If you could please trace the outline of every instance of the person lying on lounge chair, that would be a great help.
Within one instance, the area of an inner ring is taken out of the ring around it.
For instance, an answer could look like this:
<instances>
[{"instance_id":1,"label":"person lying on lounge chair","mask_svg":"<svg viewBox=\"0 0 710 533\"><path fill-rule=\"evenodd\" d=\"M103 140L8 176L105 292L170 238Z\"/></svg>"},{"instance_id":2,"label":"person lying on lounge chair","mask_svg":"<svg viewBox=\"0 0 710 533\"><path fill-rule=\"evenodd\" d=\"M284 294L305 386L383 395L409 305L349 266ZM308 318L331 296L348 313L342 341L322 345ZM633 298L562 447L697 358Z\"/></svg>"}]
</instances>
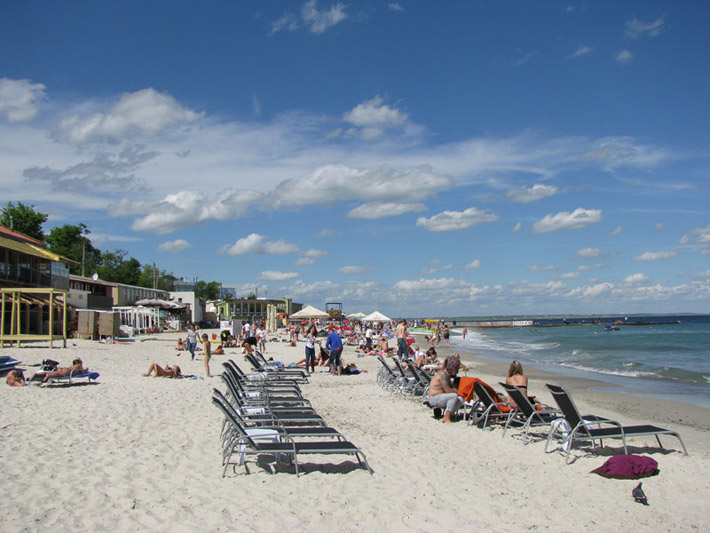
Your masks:
<instances>
[{"instance_id":1,"label":"person lying on lounge chair","mask_svg":"<svg viewBox=\"0 0 710 533\"><path fill-rule=\"evenodd\" d=\"M22 371L14 369L7 374L6 378L6 382L8 386L14 387L18 387L27 386Z\"/></svg>"},{"instance_id":2,"label":"person lying on lounge chair","mask_svg":"<svg viewBox=\"0 0 710 533\"><path fill-rule=\"evenodd\" d=\"M145 377L176 377L181 375L181 370L178 365L170 366L166 366L164 369L156 363L153 363L150 367L148 373L144 374Z\"/></svg>"},{"instance_id":3,"label":"person lying on lounge chair","mask_svg":"<svg viewBox=\"0 0 710 533\"><path fill-rule=\"evenodd\" d=\"M31 376L30 381L34 381L37 378L41 377L43 382L47 382L47 380L51 378L71 376L88 373L89 369L83 367L83 363L81 359L78 358L73 360L72 366L68 367L58 368L54 371L48 372L42 374L36 373Z\"/></svg>"}]
</instances>

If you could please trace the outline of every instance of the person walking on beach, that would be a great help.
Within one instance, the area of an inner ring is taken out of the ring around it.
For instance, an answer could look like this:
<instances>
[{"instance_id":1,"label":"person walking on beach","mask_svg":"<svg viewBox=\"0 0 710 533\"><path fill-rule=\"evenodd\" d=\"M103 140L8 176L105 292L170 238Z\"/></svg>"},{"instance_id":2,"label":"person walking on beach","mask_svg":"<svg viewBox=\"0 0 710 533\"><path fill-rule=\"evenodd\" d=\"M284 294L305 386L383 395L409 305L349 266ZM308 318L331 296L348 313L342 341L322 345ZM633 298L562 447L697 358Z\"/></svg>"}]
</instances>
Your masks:
<instances>
[{"instance_id":1,"label":"person walking on beach","mask_svg":"<svg viewBox=\"0 0 710 533\"><path fill-rule=\"evenodd\" d=\"M444 328L443 337L446 345L450 345L450 331L448 325L445 325Z\"/></svg>"},{"instance_id":2,"label":"person walking on beach","mask_svg":"<svg viewBox=\"0 0 710 533\"><path fill-rule=\"evenodd\" d=\"M396 333L398 348L398 357L401 359L408 355L408 346L406 341L408 333L406 322L403 318L399 323L396 329Z\"/></svg>"},{"instance_id":3,"label":"person walking on beach","mask_svg":"<svg viewBox=\"0 0 710 533\"><path fill-rule=\"evenodd\" d=\"M190 327L187 333L186 344L186 349L190 352L192 361L195 357L195 350L197 346L197 333L194 324L189 326Z\"/></svg>"},{"instance_id":4,"label":"person walking on beach","mask_svg":"<svg viewBox=\"0 0 710 533\"><path fill-rule=\"evenodd\" d=\"M211 343L207 334L203 334L202 339L204 347L204 361L207 378L211 377L210 373L210 369L209 365L212 354L211 349Z\"/></svg>"},{"instance_id":5,"label":"person walking on beach","mask_svg":"<svg viewBox=\"0 0 710 533\"><path fill-rule=\"evenodd\" d=\"M326 339L326 348L329 352L329 363L331 371L331 374L335 375L337 369L337 375L340 376L342 368L341 361L341 356L343 349L342 340L336 329L333 329Z\"/></svg>"}]
</instances>

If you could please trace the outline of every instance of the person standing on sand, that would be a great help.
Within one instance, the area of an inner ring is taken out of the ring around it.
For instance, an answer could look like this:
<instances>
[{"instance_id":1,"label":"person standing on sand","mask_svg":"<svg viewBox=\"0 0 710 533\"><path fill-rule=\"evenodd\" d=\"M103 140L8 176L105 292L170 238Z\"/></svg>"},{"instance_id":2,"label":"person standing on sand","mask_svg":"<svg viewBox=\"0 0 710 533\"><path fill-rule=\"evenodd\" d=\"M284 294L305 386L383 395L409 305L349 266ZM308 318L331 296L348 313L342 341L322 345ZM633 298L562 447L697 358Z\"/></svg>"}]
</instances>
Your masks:
<instances>
[{"instance_id":1,"label":"person standing on sand","mask_svg":"<svg viewBox=\"0 0 710 533\"><path fill-rule=\"evenodd\" d=\"M406 322L404 319L401 319L396 329L396 334L398 349L398 357L401 359L408 356L408 346L406 341L408 333Z\"/></svg>"},{"instance_id":2,"label":"person standing on sand","mask_svg":"<svg viewBox=\"0 0 710 533\"><path fill-rule=\"evenodd\" d=\"M194 324L190 326L190 327L187 333L186 344L186 348L191 354L192 361L194 360L195 354L195 350L197 346L197 333Z\"/></svg>"},{"instance_id":3,"label":"person standing on sand","mask_svg":"<svg viewBox=\"0 0 710 533\"><path fill-rule=\"evenodd\" d=\"M211 343L207 334L203 334L202 339L204 347L204 361L206 372L206 377L211 377L210 373L210 369L209 365L212 354L211 349Z\"/></svg>"},{"instance_id":4,"label":"person standing on sand","mask_svg":"<svg viewBox=\"0 0 710 533\"><path fill-rule=\"evenodd\" d=\"M329 363L331 371L331 374L335 375L337 369L337 375L340 376L342 368L341 361L341 356L343 349L342 340L336 329L333 329L326 339L326 348L329 352Z\"/></svg>"}]
</instances>

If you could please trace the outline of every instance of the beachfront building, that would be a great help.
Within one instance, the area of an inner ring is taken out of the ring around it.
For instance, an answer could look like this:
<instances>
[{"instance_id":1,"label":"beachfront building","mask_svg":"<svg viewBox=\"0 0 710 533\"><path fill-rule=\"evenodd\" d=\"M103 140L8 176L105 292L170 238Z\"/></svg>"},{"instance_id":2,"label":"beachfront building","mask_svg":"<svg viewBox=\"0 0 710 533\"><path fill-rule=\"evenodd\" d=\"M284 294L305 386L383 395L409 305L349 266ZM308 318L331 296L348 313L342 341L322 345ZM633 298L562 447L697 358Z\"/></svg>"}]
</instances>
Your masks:
<instances>
[{"instance_id":1,"label":"beachfront building","mask_svg":"<svg viewBox=\"0 0 710 533\"><path fill-rule=\"evenodd\" d=\"M66 292L69 287L69 259L60 256L48 250L44 243L6 227L0 225L0 291L2 299L2 312L0 316L0 346L4 346L5 341L14 342L19 346L22 341L49 340L51 348L53 340L61 339L66 346L67 330L67 311Z\"/></svg>"},{"instance_id":2,"label":"beachfront building","mask_svg":"<svg viewBox=\"0 0 710 533\"><path fill-rule=\"evenodd\" d=\"M167 291L105 281L95 277L86 277L75 275L69 275L69 304L76 308L83 309L100 309L109 310L115 307L133 306L140 300L150 299L169 300L171 294Z\"/></svg>"},{"instance_id":3,"label":"beachfront building","mask_svg":"<svg viewBox=\"0 0 710 533\"><path fill-rule=\"evenodd\" d=\"M248 321L267 319L267 310L270 305L275 307L278 313L283 313L288 316L302 309L303 304L293 302L290 298L271 299L253 298L235 298L228 300L215 301L210 303L216 308L219 317L222 319Z\"/></svg>"},{"instance_id":4,"label":"beachfront building","mask_svg":"<svg viewBox=\"0 0 710 533\"><path fill-rule=\"evenodd\" d=\"M197 296L195 292L191 290L187 291L176 291L178 290L169 292L171 300L182 304L186 304L190 306L191 314L190 319L192 323L198 324L205 320L205 301Z\"/></svg>"}]
</instances>

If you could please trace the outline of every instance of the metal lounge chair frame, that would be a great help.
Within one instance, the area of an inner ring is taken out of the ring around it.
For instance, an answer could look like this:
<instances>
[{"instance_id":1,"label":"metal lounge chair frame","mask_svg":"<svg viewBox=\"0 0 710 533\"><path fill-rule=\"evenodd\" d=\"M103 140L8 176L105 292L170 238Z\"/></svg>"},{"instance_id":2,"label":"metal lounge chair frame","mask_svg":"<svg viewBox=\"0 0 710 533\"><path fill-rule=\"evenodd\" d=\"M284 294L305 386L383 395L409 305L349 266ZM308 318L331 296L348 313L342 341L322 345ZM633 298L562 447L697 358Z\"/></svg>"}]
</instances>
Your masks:
<instances>
[{"instance_id":1,"label":"metal lounge chair frame","mask_svg":"<svg viewBox=\"0 0 710 533\"><path fill-rule=\"evenodd\" d=\"M590 441L595 447L598 440L603 447L602 439L622 439L624 453L628 454L627 437L644 436L655 436L659 446L663 449L659 435L672 435L678 438L685 455L688 453L680 434L674 431L651 425L624 426L617 421L598 417L593 421L598 427L590 427L590 423L580 413L570 394L561 387L548 384L548 387L571 429L569 436L567 437L568 443L565 460L566 464L569 464L570 452L573 444L577 441ZM551 431L546 446L546 453L553 435ZM602 427L604 425L612 427Z\"/></svg>"},{"instance_id":2,"label":"metal lounge chair frame","mask_svg":"<svg viewBox=\"0 0 710 533\"><path fill-rule=\"evenodd\" d=\"M561 417L561 412L544 405L542 410L538 410L528 397L519 387L510 385L500 382L499 384L503 387L516 405L515 409L516 415L523 419L524 423L522 427L525 431L525 443L529 442L529 432L531 427L536 426L549 426L552 421ZM503 437L508 428L511 418L507 420L503 433Z\"/></svg>"},{"instance_id":3,"label":"metal lounge chair frame","mask_svg":"<svg viewBox=\"0 0 710 533\"><path fill-rule=\"evenodd\" d=\"M475 424L482 428L486 427L490 421L497 421L504 422L507 426L513 423L513 418L516 410L511 407L509 411L505 411L500 407L510 407L503 402L496 402L487 389L479 382L474 383L474 390L477 400L470 409L471 424ZM481 406L485 409L481 412L478 410Z\"/></svg>"},{"instance_id":4,"label":"metal lounge chair frame","mask_svg":"<svg viewBox=\"0 0 710 533\"><path fill-rule=\"evenodd\" d=\"M299 476L299 467L298 454L341 454L354 455L360 465L367 469L370 474L374 474L369 465L363 452L349 441L338 441L297 442L286 434L280 435L281 442L259 442L248 434L245 429L220 399L213 396L212 401L223 413L234 431L234 437L230 438L226 448L223 453L224 475L229 465L229 459L237 446L244 445L239 454L250 455L286 455L292 459L297 477ZM247 474L249 473L246 461L244 464Z\"/></svg>"}]
</instances>

